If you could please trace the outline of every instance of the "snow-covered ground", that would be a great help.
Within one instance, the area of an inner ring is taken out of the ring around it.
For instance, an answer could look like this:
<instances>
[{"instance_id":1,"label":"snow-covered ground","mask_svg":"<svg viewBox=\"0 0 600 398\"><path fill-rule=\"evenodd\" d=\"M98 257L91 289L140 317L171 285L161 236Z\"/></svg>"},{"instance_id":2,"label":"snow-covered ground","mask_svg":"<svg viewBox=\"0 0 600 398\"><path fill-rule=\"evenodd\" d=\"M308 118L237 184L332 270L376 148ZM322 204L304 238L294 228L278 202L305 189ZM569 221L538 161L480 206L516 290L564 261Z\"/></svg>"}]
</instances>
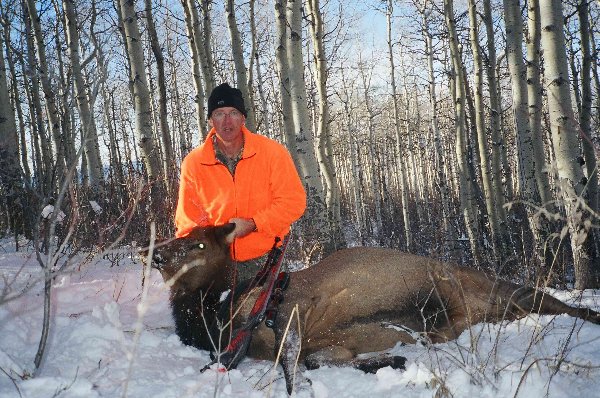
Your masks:
<instances>
[{"instance_id":1,"label":"snow-covered ground","mask_svg":"<svg viewBox=\"0 0 600 398\"><path fill-rule=\"evenodd\" d=\"M274 369L271 362L245 359L236 370L224 373L211 369L202 374L198 371L209 361L209 353L182 345L175 333L168 303L168 294L158 273L153 271L149 280L147 298L142 300L142 266L129 259L121 261L119 266L112 266L108 259L87 262L55 277L52 292L52 318L46 354L38 375L32 377L43 317L43 293L42 272L32 252L16 252L9 241L0 241L0 314L0 397L190 397L282 397L286 395L280 367ZM304 377L295 392L296 397L572 397L599 397L600 390L600 326L565 316L531 316L519 321L500 324L480 324L463 333L457 341L431 346L396 346L390 351L408 358L406 370L382 369L375 374L366 374L351 368L325 368L301 372ZM585 291L582 296L557 290L554 295L566 301L600 309L600 291Z\"/></svg>"}]
</instances>

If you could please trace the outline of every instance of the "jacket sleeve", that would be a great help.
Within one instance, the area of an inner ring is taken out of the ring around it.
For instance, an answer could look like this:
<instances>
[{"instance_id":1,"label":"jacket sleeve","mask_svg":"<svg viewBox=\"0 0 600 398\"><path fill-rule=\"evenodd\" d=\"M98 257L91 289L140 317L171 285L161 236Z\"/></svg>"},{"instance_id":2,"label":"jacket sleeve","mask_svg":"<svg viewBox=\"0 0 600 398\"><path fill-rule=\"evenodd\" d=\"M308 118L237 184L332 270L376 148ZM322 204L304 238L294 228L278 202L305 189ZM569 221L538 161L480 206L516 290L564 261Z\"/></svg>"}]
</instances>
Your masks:
<instances>
[{"instance_id":1,"label":"jacket sleeve","mask_svg":"<svg viewBox=\"0 0 600 398\"><path fill-rule=\"evenodd\" d=\"M192 162L186 157L182 163L181 168L181 173L178 200L175 217L176 230L175 237L181 237L187 235L194 227L198 226L207 225L209 219L204 204L200 203L200 199L198 195L198 187L192 170L190 170Z\"/></svg>"},{"instance_id":2,"label":"jacket sleeve","mask_svg":"<svg viewBox=\"0 0 600 398\"><path fill-rule=\"evenodd\" d=\"M270 169L269 183L272 201L269 207L260 211L253 216L258 231L262 232L275 236L279 236L288 232L290 225L302 216L306 208L306 194L302 183L290 154L283 146L278 145L278 149L275 154Z\"/></svg>"}]
</instances>

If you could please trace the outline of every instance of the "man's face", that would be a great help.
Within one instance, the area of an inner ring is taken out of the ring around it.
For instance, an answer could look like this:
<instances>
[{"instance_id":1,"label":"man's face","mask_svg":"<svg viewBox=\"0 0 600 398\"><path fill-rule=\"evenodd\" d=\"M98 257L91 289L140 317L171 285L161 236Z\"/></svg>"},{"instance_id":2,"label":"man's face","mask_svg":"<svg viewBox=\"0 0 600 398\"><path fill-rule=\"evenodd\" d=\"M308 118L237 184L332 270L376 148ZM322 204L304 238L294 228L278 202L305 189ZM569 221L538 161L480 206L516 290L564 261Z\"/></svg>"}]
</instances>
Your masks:
<instances>
[{"instance_id":1,"label":"man's face","mask_svg":"<svg viewBox=\"0 0 600 398\"><path fill-rule=\"evenodd\" d=\"M222 107L213 111L209 120L209 125L215 128L216 133L219 138L224 141L232 141L240 137L242 134L241 128L245 122L245 118L243 114L235 108L231 107Z\"/></svg>"}]
</instances>

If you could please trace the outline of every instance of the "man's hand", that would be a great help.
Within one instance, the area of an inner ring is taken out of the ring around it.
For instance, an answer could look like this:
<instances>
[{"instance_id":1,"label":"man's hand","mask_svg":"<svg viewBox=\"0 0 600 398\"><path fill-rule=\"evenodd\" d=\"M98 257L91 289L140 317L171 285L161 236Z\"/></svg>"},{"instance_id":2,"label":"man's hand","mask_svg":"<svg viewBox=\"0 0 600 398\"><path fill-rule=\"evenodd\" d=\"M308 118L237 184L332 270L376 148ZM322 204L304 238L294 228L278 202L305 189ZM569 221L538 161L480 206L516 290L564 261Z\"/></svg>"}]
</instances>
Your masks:
<instances>
[{"instance_id":1,"label":"man's hand","mask_svg":"<svg viewBox=\"0 0 600 398\"><path fill-rule=\"evenodd\" d=\"M256 230L256 224L252 218L233 218L228 221L231 223L235 223L236 226L233 232L235 238L240 238L245 236Z\"/></svg>"}]
</instances>

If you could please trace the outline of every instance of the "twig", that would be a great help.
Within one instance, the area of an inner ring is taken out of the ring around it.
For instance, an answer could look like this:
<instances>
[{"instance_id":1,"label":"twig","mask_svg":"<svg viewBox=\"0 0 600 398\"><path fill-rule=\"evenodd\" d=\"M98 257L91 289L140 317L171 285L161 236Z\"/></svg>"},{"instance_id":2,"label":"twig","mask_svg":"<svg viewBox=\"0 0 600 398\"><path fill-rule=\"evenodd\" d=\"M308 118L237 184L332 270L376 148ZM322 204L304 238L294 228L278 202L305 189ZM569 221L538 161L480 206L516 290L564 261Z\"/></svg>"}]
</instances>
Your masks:
<instances>
[{"instance_id":1,"label":"twig","mask_svg":"<svg viewBox=\"0 0 600 398\"><path fill-rule=\"evenodd\" d=\"M142 289L142 294L138 308L138 316L136 321L135 332L132 350L130 354L130 359L127 374L123 388L122 398L126 398L127 394L129 382L131 378L137 349L143 326L142 321L147 309L146 304L149 287L146 283ZM153 221L150 226L151 231L150 242L147 261L145 263L143 268L144 278L149 278L151 269L151 263L154 247L154 242L156 238L156 226Z\"/></svg>"},{"instance_id":2,"label":"twig","mask_svg":"<svg viewBox=\"0 0 600 398\"><path fill-rule=\"evenodd\" d=\"M18 393L21 398L23 397L18 385L16 382L15 378L10 375L4 368L0 367L0 370L10 379Z\"/></svg>"},{"instance_id":3,"label":"twig","mask_svg":"<svg viewBox=\"0 0 600 398\"><path fill-rule=\"evenodd\" d=\"M300 327L299 308L297 303L293 309L290 315L288 322L284 331L274 364L272 370L272 376L271 381L269 384L269 389L267 392L267 397L269 397L271 393L273 383L275 379L275 371L280 359L284 344L289 331L295 313L298 327L298 333L300 333ZM297 351L298 351L296 356L293 374L292 389L295 384L295 380L297 371L299 358L301 351L301 345ZM301 344L301 339L298 335L298 344L302 345Z\"/></svg>"}]
</instances>

